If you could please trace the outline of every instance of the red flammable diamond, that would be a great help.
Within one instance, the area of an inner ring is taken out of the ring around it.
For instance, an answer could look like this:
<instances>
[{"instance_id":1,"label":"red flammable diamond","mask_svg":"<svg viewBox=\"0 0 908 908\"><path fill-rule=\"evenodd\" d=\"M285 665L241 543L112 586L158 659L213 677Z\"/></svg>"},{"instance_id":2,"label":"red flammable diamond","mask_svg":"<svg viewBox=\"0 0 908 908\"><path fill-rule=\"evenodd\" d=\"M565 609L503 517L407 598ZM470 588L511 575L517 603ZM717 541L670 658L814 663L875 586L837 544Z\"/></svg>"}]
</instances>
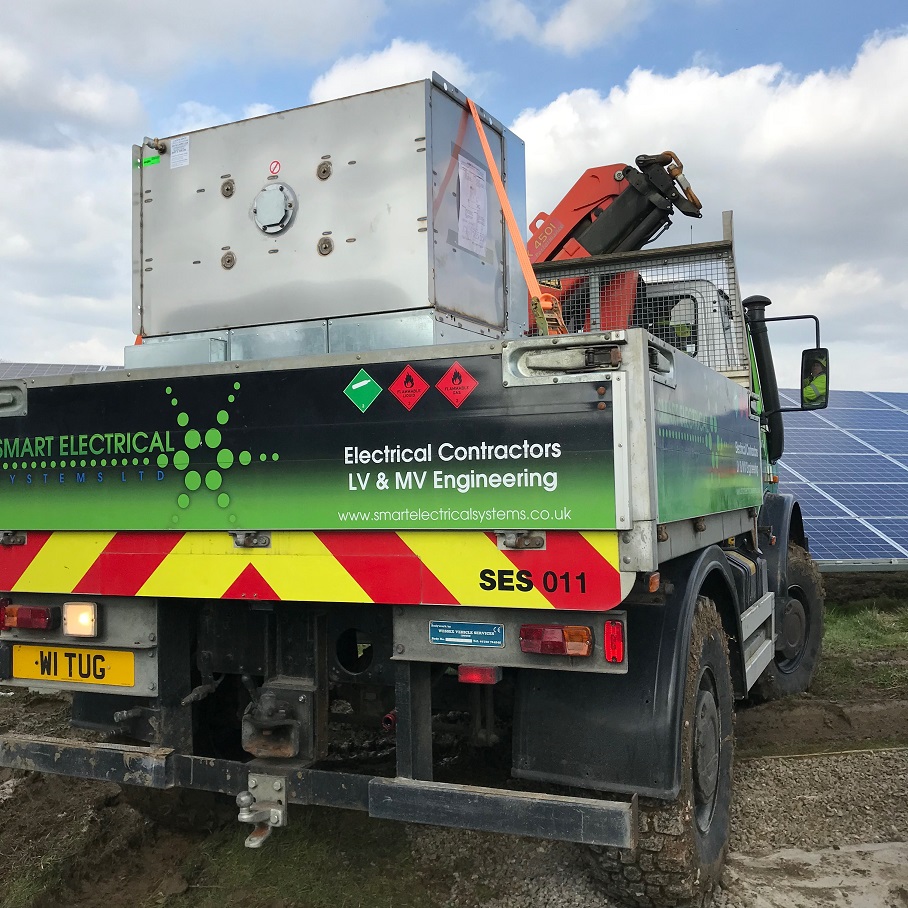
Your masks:
<instances>
[{"instance_id":1,"label":"red flammable diamond","mask_svg":"<svg viewBox=\"0 0 908 908\"><path fill-rule=\"evenodd\" d=\"M442 377L436 384L436 388L457 409L478 385L477 381L465 368L455 361Z\"/></svg>"},{"instance_id":2,"label":"red flammable diamond","mask_svg":"<svg viewBox=\"0 0 908 908\"><path fill-rule=\"evenodd\" d=\"M408 364L388 389L401 403L409 412L425 393L429 386L427 382Z\"/></svg>"}]
</instances>

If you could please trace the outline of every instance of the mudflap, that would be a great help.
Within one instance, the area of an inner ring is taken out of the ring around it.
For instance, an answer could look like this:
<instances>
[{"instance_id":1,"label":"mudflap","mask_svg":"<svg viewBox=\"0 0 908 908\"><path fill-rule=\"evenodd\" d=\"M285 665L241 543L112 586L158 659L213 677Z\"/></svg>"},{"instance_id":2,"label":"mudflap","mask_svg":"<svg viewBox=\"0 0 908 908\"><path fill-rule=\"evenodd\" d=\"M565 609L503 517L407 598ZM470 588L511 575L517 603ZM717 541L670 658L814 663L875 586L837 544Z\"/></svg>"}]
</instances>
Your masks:
<instances>
[{"instance_id":1,"label":"mudflap","mask_svg":"<svg viewBox=\"0 0 908 908\"><path fill-rule=\"evenodd\" d=\"M627 604L628 673L619 675L529 670L519 672L514 722L513 769L515 777L602 791L626 793L671 800L678 796L681 785L681 760L680 747L684 686L692 623L698 595L705 586L721 584L728 596L736 599L735 585L726 558L718 547L712 546L661 566L662 578L674 587L663 604Z\"/></svg>"}]
</instances>

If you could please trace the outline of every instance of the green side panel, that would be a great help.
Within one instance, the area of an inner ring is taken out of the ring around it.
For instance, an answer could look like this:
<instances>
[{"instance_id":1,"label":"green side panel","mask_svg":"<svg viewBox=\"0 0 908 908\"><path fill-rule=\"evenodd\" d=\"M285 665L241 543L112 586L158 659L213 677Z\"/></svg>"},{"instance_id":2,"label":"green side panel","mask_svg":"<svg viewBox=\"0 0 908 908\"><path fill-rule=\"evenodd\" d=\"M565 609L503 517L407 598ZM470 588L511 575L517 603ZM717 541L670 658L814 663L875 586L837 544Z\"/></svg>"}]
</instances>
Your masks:
<instances>
[{"instance_id":1,"label":"green side panel","mask_svg":"<svg viewBox=\"0 0 908 908\"><path fill-rule=\"evenodd\" d=\"M762 501L761 437L759 420L750 416L749 392L738 384L716 373L684 354L675 356L675 387L654 383L654 405L656 420L656 457L659 521L664 523L749 507L759 507Z\"/></svg>"},{"instance_id":2,"label":"green side panel","mask_svg":"<svg viewBox=\"0 0 908 908\"><path fill-rule=\"evenodd\" d=\"M612 408L599 409L595 383L504 389L498 354L461 358L280 370L142 380L137 378L28 389L28 416L0 419L0 526L16 530L455 529L547 528L556 529L614 529L615 525Z\"/></svg>"}]
</instances>

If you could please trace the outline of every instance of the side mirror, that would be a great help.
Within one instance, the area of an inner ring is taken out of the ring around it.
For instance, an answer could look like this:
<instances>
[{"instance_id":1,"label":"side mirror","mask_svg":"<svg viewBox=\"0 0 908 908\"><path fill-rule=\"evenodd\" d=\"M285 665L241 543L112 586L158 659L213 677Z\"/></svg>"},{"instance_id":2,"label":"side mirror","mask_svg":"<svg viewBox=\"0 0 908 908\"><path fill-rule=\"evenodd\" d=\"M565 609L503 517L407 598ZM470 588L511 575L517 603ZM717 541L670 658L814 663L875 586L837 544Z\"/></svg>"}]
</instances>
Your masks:
<instances>
[{"instance_id":1,"label":"side mirror","mask_svg":"<svg viewBox=\"0 0 908 908\"><path fill-rule=\"evenodd\" d=\"M828 378L828 348L819 348L806 349L802 353L801 370L801 408L806 409L821 409L827 407L829 395Z\"/></svg>"}]
</instances>

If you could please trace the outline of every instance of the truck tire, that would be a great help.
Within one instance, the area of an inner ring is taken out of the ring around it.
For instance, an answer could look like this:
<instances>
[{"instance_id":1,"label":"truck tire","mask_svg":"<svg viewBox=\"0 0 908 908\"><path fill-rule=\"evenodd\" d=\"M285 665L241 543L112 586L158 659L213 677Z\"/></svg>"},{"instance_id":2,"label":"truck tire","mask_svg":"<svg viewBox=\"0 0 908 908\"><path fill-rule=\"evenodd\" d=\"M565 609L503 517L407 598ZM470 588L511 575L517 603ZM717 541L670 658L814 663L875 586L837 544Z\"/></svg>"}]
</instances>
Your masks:
<instances>
[{"instance_id":1,"label":"truck tire","mask_svg":"<svg viewBox=\"0 0 908 908\"><path fill-rule=\"evenodd\" d=\"M817 567L806 550L797 544L791 543L788 548L787 576L789 600L780 621L777 612L777 647L774 660L764 671L751 690L749 697L753 702L765 702L807 691L811 685L820 656L824 629L824 593L822 579Z\"/></svg>"},{"instance_id":2,"label":"truck tire","mask_svg":"<svg viewBox=\"0 0 908 908\"><path fill-rule=\"evenodd\" d=\"M593 873L609 896L622 904L668 908L709 905L724 868L729 839L734 745L734 698L727 643L722 624L712 599L699 597L694 615L686 677L681 746L681 791L674 803L640 798L638 848L626 850L593 847L588 851Z\"/></svg>"}]
</instances>

